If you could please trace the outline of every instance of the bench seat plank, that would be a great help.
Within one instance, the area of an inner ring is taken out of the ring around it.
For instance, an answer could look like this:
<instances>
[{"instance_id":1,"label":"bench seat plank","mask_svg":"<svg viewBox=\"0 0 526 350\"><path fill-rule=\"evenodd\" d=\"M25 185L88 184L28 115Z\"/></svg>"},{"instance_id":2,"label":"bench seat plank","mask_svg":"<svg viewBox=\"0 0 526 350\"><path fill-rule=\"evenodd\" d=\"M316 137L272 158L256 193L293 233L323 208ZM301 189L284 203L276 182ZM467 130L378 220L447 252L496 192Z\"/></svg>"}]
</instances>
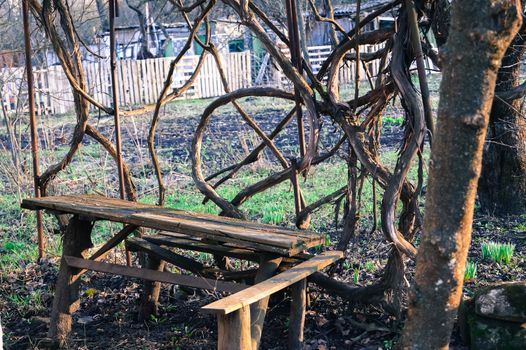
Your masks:
<instances>
[{"instance_id":1,"label":"bench seat plank","mask_svg":"<svg viewBox=\"0 0 526 350\"><path fill-rule=\"evenodd\" d=\"M295 266L284 272L248 288L242 291L219 300L205 306L200 309L204 312L218 314L228 314L241 308L249 305L291 285L299 281L337 261L343 257L343 252L339 251L327 251Z\"/></svg>"}]
</instances>

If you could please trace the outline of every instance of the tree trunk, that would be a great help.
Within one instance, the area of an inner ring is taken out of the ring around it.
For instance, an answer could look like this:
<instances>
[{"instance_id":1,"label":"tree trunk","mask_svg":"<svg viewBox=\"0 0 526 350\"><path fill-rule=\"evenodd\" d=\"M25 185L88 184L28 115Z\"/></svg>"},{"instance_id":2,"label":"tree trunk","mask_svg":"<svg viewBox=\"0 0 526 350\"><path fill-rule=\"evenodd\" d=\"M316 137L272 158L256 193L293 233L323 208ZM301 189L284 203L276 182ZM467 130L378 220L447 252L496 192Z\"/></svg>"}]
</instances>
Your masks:
<instances>
[{"instance_id":1,"label":"tree trunk","mask_svg":"<svg viewBox=\"0 0 526 350\"><path fill-rule=\"evenodd\" d=\"M437 129L432 150L423 234L418 253L414 288L411 298L407 320L399 345L402 349L447 349L454 320L461 297L465 264L471 236L472 220L477 184L481 168L483 147L498 69L505 52L521 25L520 2L516 0L453 1L452 19L449 38L446 45L443 78L441 87Z\"/></svg>"},{"instance_id":2,"label":"tree trunk","mask_svg":"<svg viewBox=\"0 0 526 350\"><path fill-rule=\"evenodd\" d=\"M505 100L495 97L491 111L486 144L485 143L482 169L478 192L481 209L485 212L501 216L512 214L521 214L526 213L526 121L522 115L521 99ZM497 94L509 91L519 85L520 69L520 63L526 49L526 22L519 31L503 59L502 66L499 71L495 90ZM520 4L525 5L526 1L522 0Z\"/></svg>"},{"instance_id":3,"label":"tree trunk","mask_svg":"<svg viewBox=\"0 0 526 350\"><path fill-rule=\"evenodd\" d=\"M102 30L104 31L108 31L109 29L109 25L108 12L106 8L105 1L103 0L96 0L96 4L98 15L99 13L99 18L101 22Z\"/></svg>"},{"instance_id":4,"label":"tree trunk","mask_svg":"<svg viewBox=\"0 0 526 350\"><path fill-rule=\"evenodd\" d=\"M142 7L146 6L146 2L144 3L140 3L136 6L133 5L130 0L125 0L128 7L136 13L138 19L141 36L141 46L140 50L137 54L137 59L141 60L144 59L154 58L154 56L151 52L149 48L150 38L148 18L141 8Z\"/></svg>"}]
</instances>

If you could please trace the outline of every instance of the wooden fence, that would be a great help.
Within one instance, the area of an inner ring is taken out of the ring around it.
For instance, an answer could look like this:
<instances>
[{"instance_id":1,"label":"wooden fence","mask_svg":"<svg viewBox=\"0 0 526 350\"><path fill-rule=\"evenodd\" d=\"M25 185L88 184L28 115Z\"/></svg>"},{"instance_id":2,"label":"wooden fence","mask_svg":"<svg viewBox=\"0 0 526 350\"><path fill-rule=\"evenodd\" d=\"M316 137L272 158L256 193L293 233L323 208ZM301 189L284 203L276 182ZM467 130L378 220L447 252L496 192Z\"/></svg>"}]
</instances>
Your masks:
<instances>
[{"instance_id":1,"label":"wooden fence","mask_svg":"<svg viewBox=\"0 0 526 350\"><path fill-rule=\"evenodd\" d=\"M328 45L329 46L314 46L308 47L309 62L314 74L318 73L323 63L329 56L332 51L332 47ZM339 73L339 82L342 84L349 84L354 82L356 71L356 65L355 61L341 62ZM378 75L380 67L380 59L365 62L365 66L360 64L360 80L367 80L369 75L373 80ZM269 73L275 85L277 83L283 86L289 86L290 82L280 71ZM360 53L372 53L382 49L384 44L377 44L375 45L360 45ZM437 69L433 64L429 58L424 62L430 73ZM285 56L290 57L289 49L281 49ZM273 67L270 63L268 66ZM413 65L416 69L416 64ZM261 75L261 71L258 75Z\"/></svg>"},{"instance_id":2,"label":"wooden fence","mask_svg":"<svg viewBox=\"0 0 526 350\"><path fill-rule=\"evenodd\" d=\"M160 93L167 75L172 58L157 58L144 60L126 60L118 61L117 68L120 102L122 107L130 107L155 103ZM60 66L52 66L46 69L34 69L36 110L38 114L61 114L70 112L74 110L73 97L69 83ZM27 98L24 68L5 68L0 71L0 97L5 111L10 112L25 108ZM224 91L216 65L213 57L209 54L205 59L203 66L194 84L181 98L207 98L223 95ZM108 60L84 65L88 85L88 93L105 106L111 106L111 89L110 66ZM222 58L228 82L232 90L251 86L251 55L249 51L224 54ZM187 81L197 65L200 56L186 56L178 64L173 77L172 88L178 88Z\"/></svg>"},{"instance_id":3,"label":"wooden fence","mask_svg":"<svg viewBox=\"0 0 526 350\"><path fill-rule=\"evenodd\" d=\"M314 74L318 73L323 63L329 56L332 51L332 47L329 45L325 46L314 46L308 47L309 62ZM354 78L356 70L354 61L344 63L342 61L339 72L339 77L340 83L346 84L354 82ZM290 81L279 71L275 71L273 72L267 72L271 78L267 79L283 86L290 86ZM375 60L365 63L370 76L376 76L379 70L380 60ZM374 52L382 48L382 45L361 45L360 49L362 53L369 53ZM360 66L360 76L361 80L367 79L367 75L363 66ZM281 50L285 56L290 58L290 53L287 47ZM273 67L270 63L267 67ZM261 71L258 75L261 75Z\"/></svg>"},{"instance_id":4,"label":"wooden fence","mask_svg":"<svg viewBox=\"0 0 526 350\"><path fill-rule=\"evenodd\" d=\"M121 107L128 108L155 103L164 84L172 58L157 58L145 60L126 60L118 61L117 68ZM53 66L46 69L34 69L36 93L35 94L37 114L63 114L74 110L73 97L69 83L60 66ZM0 68L0 100L5 111L10 112L25 108L27 99L24 68ZM181 98L208 98L222 95L224 91L213 56L208 55L194 84ZM223 54L223 62L228 81L232 90L251 86L253 81L251 69L252 56L250 51ZM111 106L111 89L110 68L108 60L84 65L88 84L88 93L105 106ZM277 69L268 54L263 59L258 72L254 72L255 84L290 87L290 81ZM178 88L187 81L197 65L200 56L186 56L178 63L173 79L172 88ZM308 48L310 64L315 75L332 50L330 46L314 46ZM355 61L341 63L339 74L340 83L348 84L354 83ZM367 75L363 66L360 67L362 81L370 76L374 78L378 73L380 61L374 60L366 63ZM361 53L370 53L381 49L382 45L361 45ZM425 64L430 68L434 68L428 59ZM283 52L286 56L290 56L287 48Z\"/></svg>"}]
</instances>

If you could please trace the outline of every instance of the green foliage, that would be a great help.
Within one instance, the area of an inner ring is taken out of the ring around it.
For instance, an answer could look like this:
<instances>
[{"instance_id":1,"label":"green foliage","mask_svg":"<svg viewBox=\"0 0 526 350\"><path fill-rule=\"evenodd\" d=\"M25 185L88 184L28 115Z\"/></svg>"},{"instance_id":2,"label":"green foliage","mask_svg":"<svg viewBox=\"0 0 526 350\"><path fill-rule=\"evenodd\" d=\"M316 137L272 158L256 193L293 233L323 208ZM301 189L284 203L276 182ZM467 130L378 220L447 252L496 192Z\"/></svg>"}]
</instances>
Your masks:
<instances>
[{"instance_id":1,"label":"green foliage","mask_svg":"<svg viewBox=\"0 0 526 350\"><path fill-rule=\"evenodd\" d=\"M7 295L7 300L11 303L17 306L19 312L23 313L32 310L38 310L36 311L42 310L45 308L43 304L42 297L42 290L36 290L26 294L13 294Z\"/></svg>"},{"instance_id":2,"label":"green foliage","mask_svg":"<svg viewBox=\"0 0 526 350\"><path fill-rule=\"evenodd\" d=\"M510 243L485 242L481 244L482 255L483 259L487 259L492 261L498 263L508 264L511 260L515 249L515 245Z\"/></svg>"},{"instance_id":3,"label":"green foliage","mask_svg":"<svg viewBox=\"0 0 526 350\"><path fill-rule=\"evenodd\" d=\"M354 268L353 273L353 282L354 284L358 284L360 275L360 269L358 268Z\"/></svg>"},{"instance_id":4,"label":"green foliage","mask_svg":"<svg viewBox=\"0 0 526 350\"><path fill-rule=\"evenodd\" d=\"M404 118L402 116L392 117L386 116L384 117L383 118L383 122L386 124L391 124L399 126L402 126L404 122Z\"/></svg>"},{"instance_id":5,"label":"green foliage","mask_svg":"<svg viewBox=\"0 0 526 350\"><path fill-rule=\"evenodd\" d=\"M376 266L373 260L368 260L365 264L364 266L367 271L372 273L373 272L376 270Z\"/></svg>"},{"instance_id":6,"label":"green foliage","mask_svg":"<svg viewBox=\"0 0 526 350\"><path fill-rule=\"evenodd\" d=\"M465 271L464 280L467 281L471 281L476 279L477 271L477 265L476 263L471 261L467 261Z\"/></svg>"}]
</instances>

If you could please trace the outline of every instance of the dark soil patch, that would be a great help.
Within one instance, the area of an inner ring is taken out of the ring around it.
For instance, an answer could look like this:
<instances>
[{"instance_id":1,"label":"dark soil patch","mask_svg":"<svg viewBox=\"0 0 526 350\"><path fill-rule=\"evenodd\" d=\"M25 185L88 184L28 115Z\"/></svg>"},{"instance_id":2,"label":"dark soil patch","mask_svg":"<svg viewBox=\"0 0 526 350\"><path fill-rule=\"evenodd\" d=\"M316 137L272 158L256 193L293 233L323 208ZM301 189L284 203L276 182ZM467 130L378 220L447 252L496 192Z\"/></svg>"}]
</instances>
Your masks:
<instances>
[{"instance_id":1,"label":"dark soil patch","mask_svg":"<svg viewBox=\"0 0 526 350\"><path fill-rule=\"evenodd\" d=\"M167 285L162 288L160 316L145 323L137 323L136 310L141 288L140 281L121 277L93 273L84 277L80 310L74 314L74 325L70 349L212 349L216 347L217 332L215 317L199 313L199 308L216 299L217 295L197 291L176 289L174 294ZM306 320L305 335L307 349L389 349L398 337L402 323L377 307L356 305L328 294L311 284L310 289L310 305ZM57 261L39 264L28 264L19 273L3 276L0 287L2 318L7 349L34 349L46 335ZM500 220L480 216L474 223L473 241L468 258L478 263L477 280L465 283L464 294L470 296L475 288L493 282L526 279L526 248L525 233L514 219ZM389 249L380 233L376 233L369 237L363 237L349 254L351 262L339 278L354 284L356 276L355 269L359 270L357 280L358 285L365 285L378 279ZM272 298L262 341L262 349L286 349L289 299L285 293ZM483 260L480 256L480 243L487 240L515 243L516 247L514 257L509 265L500 265ZM455 330L451 348L463 348ZM408 266L411 271L414 265L409 262ZM39 304L34 302L38 294Z\"/></svg>"}]
</instances>

